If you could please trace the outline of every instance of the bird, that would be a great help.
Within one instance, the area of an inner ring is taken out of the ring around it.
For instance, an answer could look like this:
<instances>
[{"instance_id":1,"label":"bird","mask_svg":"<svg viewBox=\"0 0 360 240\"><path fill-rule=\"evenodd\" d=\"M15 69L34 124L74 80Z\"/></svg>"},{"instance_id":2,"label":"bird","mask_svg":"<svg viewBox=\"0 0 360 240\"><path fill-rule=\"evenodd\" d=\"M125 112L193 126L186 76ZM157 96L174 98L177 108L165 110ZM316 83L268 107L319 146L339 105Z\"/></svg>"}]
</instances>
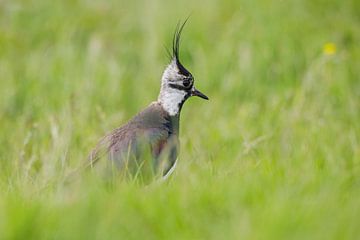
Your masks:
<instances>
[{"instance_id":1,"label":"bird","mask_svg":"<svg viewBox=\"0 0 360 240\"><path fill-rule=\"evenodd\" d=\"M91 152L89 156L89 164L90 168L94 168L102 157L106 156L107 160L106 169L111 169L111 172L121 172L123 176L137 177L140 176L145 179L147 177L153 178L158 176L164 179L171 175L175 168L180 147L179 132L180 112L186 100L193 96L199 97L203 99L210 100L207 96L195 88L193 75L184 67L180 61L180 41L182 32L187 20L181 24L177 24L172 41L172 52L167 51L170 55L170 62L162 73L160 92L157 99L133 117L127 123L105 135Z\"/></svg>"}]
</instances>

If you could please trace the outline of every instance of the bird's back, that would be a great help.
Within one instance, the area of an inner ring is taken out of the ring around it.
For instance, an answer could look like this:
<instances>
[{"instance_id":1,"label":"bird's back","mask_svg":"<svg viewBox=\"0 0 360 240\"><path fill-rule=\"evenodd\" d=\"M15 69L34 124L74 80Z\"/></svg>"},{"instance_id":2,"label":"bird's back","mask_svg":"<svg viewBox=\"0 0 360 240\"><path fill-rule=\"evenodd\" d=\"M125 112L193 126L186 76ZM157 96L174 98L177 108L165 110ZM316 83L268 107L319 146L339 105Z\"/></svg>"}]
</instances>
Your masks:
<instances>
[{"instance_id":1,"label":"bird's back","mask_svg":"<svg viewBox=\"0 0 360 240\"><path fill-rule=\"evenodd\" d=\"M179 144L178 138L179 124L179 120L178 116L172 117L163 109L160 103L154 102L134 117L126 124L121 127L114 130L101 139L89 157L91 166L103 157L107 157L109 160L106 165L114 166L117 172L120 168L125 173L133 176L145 172L150 172L153 174L159 174L163 175L167 173L176 160Z\"/></svg>"}]
</instances>

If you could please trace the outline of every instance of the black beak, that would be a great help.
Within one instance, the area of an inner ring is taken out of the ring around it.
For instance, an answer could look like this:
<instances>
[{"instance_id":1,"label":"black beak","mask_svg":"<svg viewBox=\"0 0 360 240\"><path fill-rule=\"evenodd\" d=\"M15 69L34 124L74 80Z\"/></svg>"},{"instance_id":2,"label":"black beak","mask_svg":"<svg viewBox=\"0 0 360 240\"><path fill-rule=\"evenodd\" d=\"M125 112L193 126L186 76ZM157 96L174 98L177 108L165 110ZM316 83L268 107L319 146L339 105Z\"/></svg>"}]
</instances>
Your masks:
<instances>
[{"instance_id":1,"label":"black beak","mask_svg":"<svg viewBox=\"0 0 360 240\"><path fill-rule=\"evenodd\" d=\"M191 92L191 96L197 96L204 99L209 100L209 98L207 96L196 89L194 88L196 87L194 87Z\"/></svg>"}]
</instances>

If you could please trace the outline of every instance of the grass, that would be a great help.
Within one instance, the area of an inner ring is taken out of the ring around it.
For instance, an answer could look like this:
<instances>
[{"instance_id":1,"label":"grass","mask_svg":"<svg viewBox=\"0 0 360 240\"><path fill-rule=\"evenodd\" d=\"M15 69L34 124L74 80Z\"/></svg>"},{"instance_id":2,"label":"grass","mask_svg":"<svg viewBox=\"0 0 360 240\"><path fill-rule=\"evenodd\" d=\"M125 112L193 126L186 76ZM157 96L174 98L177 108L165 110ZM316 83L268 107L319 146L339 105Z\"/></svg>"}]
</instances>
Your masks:
<instances>
[{"instance_id":1,"label":"grass","mask_svg":"<svg viewBox=\"0 0 360 240\"><path fill-rule=\"evenodd\" d=\"M358 1L315 0L311 1L201 1L133 1L46 1L42 0L12 1L0 1L0 239L357 239L360 234L360 83L359 79L360 47L360 6ZM66 176L82 164L90 150L104 133L120 125L157 97L162 70L168 62L163 45L169 46L176 23L192 13L184 32L181 53L184 65L193 73L198 88L210 97L210 102L191 98L184 106L181 118L181 151L179 164L172 178L166 183L155 183L145 187L131 182L117 182L110 186L88 173L80 173L79 180L65 184Z\"/></svg>"}]
</instances>

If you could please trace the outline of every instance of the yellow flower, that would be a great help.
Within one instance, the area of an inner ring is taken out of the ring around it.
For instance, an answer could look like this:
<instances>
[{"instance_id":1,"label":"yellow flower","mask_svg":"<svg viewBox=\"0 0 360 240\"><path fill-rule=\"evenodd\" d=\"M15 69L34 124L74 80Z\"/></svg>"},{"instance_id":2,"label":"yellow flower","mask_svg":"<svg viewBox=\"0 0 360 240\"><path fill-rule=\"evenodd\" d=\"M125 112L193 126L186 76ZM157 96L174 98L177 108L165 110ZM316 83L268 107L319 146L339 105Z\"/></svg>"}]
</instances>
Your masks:
<instances>
[{"instance_id":1,"label":"yellow flower","mask_svg":"<svg viewBox=\"0 0 360 240\"><path fill-rule=\"evenodd\" d=\"M325 44L324 43L323 49L323 53L326 55L333 55L335 54L337 49L336 50L336 45L334 43L330 42L329 42Z\"/></svg>"}]
</instances>

